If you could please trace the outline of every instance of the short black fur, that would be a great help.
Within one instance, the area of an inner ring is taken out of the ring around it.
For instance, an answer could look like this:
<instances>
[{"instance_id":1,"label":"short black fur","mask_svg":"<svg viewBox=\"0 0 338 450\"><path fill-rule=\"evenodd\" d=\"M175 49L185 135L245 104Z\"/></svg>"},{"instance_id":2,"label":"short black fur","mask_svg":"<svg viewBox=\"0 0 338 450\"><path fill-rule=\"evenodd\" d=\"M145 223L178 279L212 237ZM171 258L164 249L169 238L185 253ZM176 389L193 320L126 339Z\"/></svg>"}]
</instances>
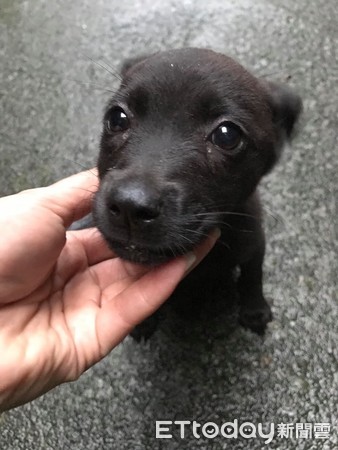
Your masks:
<instances>
[{"instance_id":1,"label":"short black fur","mask_svg":"<svg viewBox=\"0 0 338 450\"><path fill-rule=\"evenodd\" d=\"M272 317L270 308L264 298L262 283L262 267L264 255L264 236L257 186L262 177L274 166L285 142L290 136L301 110L301 99L288 88L257 79L231 58L210 50L189 48L164 52L126 62L122 70L123 80L118 92L110 101L105 115L98 164L100 187L95 199L93 215L97 226L113 250L124 259L140 263L155 265L188 251L201 241L213 228L219 227L223 234L215 247L200 265L182 282L177 291L195 293L207 291L206 286L221 284L225 272L239 265L240 273L237 283L240 300L240 324L262 334ZM149 337L156 327L155 315L133 332L136 338Z\"/></svg>"}]
</instances>

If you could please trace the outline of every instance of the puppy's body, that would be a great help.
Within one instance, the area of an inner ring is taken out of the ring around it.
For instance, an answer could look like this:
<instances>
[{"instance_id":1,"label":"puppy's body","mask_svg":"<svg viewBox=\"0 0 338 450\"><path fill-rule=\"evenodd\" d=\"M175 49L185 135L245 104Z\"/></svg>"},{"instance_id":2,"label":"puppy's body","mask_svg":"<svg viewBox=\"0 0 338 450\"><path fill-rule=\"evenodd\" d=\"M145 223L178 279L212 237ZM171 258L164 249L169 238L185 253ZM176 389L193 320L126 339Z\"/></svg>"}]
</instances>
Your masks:
<instances>
[{"instance_id":1,"label":"puppy's body","mask_svg":"<svg viewBox=\"0 0 338 450\"><path fill-rule=\"evenodd\" d=\"M242 324L258 332L263 332L272 314L264 298L262 288L262 266L264 255L264 235L261 225L260 205L256 188L261 178L271 169L278 157L285 140L290 134L301 109L301 100L287 89L258 80L232 59L209 50L195 49L183 49L165 52L132 61L126 64L123 70L123 81L117 94L109 103L105 117L98 164L100 187L95 199L94 210L95 222L110 246L124 259L145 264L157 264L190 250L215 227L221 228L222 236L219 242L202 263L180 285L179 290L185 292L210 292L210 287L220 283L225 270L240 266L238 285L241 306L240 319ZM150 322L152 330L157 322L153 317Z\"/></svg>"}]
</instances>

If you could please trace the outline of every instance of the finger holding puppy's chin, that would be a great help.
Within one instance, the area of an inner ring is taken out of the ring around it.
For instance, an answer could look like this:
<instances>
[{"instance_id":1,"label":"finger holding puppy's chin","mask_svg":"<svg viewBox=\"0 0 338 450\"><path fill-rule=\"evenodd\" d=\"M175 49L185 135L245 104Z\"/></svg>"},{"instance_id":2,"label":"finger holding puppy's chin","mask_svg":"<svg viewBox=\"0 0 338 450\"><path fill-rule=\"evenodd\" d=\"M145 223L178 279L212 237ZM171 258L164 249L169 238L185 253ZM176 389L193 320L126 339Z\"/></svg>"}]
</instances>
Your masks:
<instances>
[{"instance_id":1,"label":"finger holding puppy's chin","mask_svg":"<svg viewBox=\"0 0 338 450\"><path fill-rule=\"evenodd\" d=\"M193 252L188 252L185 256L187 262L187 266L185 276L189 274L201 261L209 252L213 247L221 235L221 230L218 228L214 228L208 236L204 241L195 248Z\"/></svg>"}]
</instances>

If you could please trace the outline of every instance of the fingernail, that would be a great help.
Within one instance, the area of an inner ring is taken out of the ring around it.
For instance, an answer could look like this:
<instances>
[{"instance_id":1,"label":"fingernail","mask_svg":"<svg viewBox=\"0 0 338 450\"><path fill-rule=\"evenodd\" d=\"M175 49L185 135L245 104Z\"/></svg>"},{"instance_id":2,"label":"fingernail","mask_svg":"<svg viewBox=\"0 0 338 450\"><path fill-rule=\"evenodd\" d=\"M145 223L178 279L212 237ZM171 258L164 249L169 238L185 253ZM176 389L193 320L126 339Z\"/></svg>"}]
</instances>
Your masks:
<instances>
[{"instance_id":1,"label":"fingernail","mask_svg":"<svg viewBox=\"0 0 338 450\"><path fill-rule=\"evenodd\" d=\"M217 241L221 235L221 231L220 228L215 228L215 229L212 233L212 235Z\"/></svg>"},{"instance_id":2,"label":"fingernail","mask_svg":"<svg viewBox=\"0 0 338 450\"><path fill-rule=\"evenodd\" d=\"M192 252L190 252L185 255L186 263L186 271L188 271L192 266L195 262L197 258L195 254Z\"/></svg>"}]
</instances>

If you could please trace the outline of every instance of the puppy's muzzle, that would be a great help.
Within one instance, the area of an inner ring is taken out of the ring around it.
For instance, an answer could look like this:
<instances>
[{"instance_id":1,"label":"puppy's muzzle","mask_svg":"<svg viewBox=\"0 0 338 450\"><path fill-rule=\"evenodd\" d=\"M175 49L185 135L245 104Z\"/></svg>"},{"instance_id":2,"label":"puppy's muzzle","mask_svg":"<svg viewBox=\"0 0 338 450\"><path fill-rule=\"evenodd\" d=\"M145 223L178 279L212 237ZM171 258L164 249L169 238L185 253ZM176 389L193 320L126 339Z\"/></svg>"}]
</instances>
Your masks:
<instances>
[{"instance_id":1,"label":"puppy's muzzle","mask_svg":"<svg viewBox=\"0 0 338 450\"><path fill-rule=\"evenodd\" d=\"M113 170L108 175L104 182L103 197L103 209L110 225L110 232L115 237L130 240L135 240L135 243L145 245L161 245L164 236L166 232L168 221L179 214L180 206L180 200L183 194L182 186L149 173L135 174L135 171Z\"/></svg>"},{"instance_id":2,"label":"puppy's muzzle","mask_svg":"<svg viewBox=\"0 0 338 450\"><path fill-rule=\"evenodd\" d=\"M93 212L96 222L107 242L117 255L126 260L153 265L158 264L190 251L208 232L214 225L208 221L205 225L203 221L204 215L195 217L196 208L191 201L192 190L188 188L188 185L172 177L167 179L157 171L154 173L144 172L128 169L113 169L107 172L103 178L100 189L96 196Z\"/></svg>"}]
</instances>

